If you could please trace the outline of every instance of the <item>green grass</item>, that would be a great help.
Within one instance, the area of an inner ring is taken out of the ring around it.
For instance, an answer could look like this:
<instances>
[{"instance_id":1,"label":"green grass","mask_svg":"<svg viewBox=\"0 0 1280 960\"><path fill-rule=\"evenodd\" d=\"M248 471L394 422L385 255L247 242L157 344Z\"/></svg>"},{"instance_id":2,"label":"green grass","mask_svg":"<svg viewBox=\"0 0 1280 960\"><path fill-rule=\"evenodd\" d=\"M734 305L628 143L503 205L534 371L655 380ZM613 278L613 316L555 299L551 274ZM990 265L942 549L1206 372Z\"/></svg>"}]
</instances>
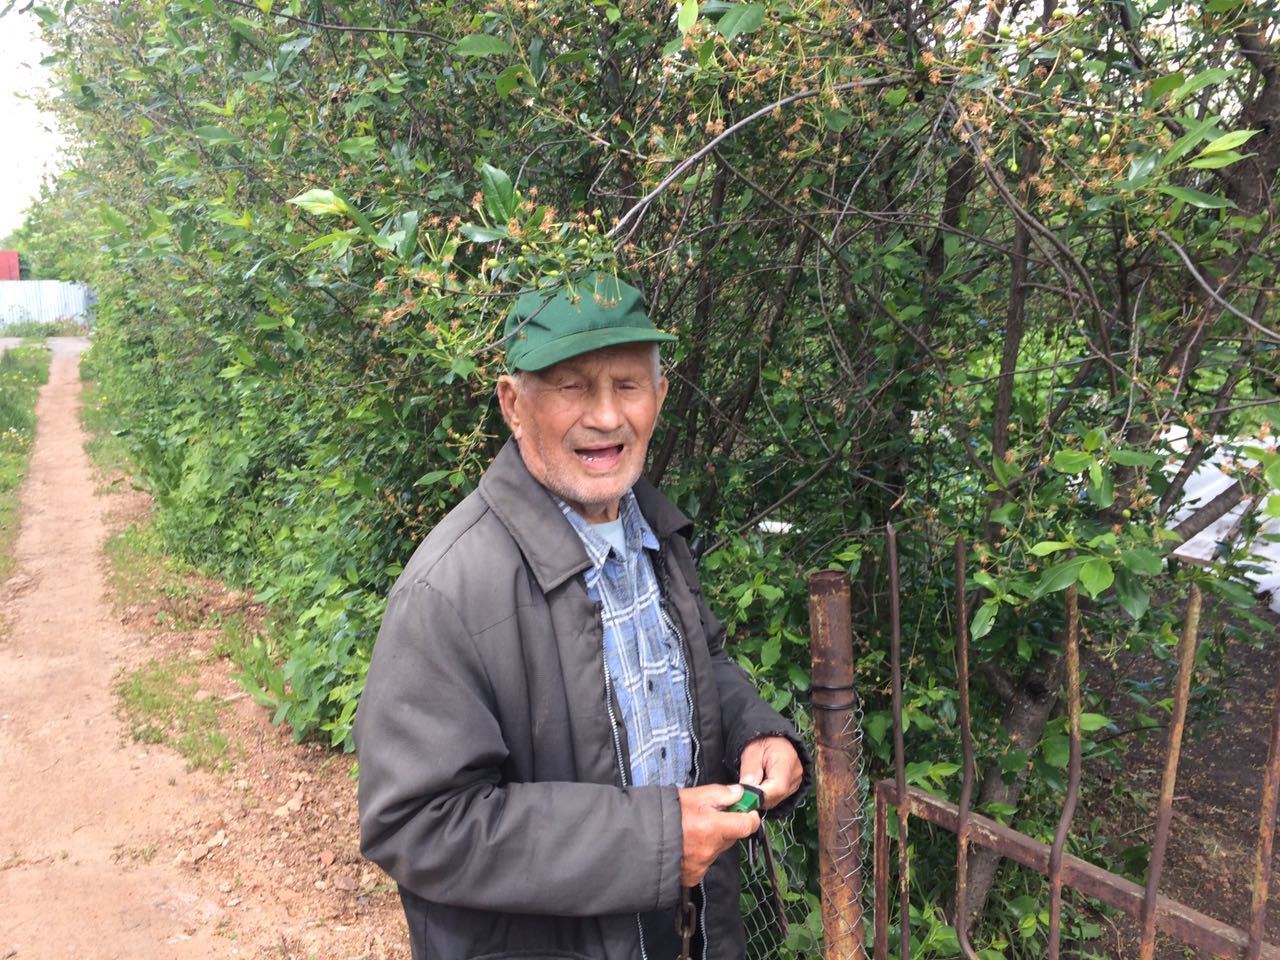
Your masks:
<instances>
[{"instance_id":1,"label":"green grass","mask_svg":"<svg viewBox=\"0 0 1280 960\"><path fill-rule=\"evenodd\" d=\"M190 577L196 571L188 565L165 553L147 518L143 518L110 538L103 547L108 563L108 585L117 607L123 608L158 601L157 624L171 630L191 630L209 626L199 609L197 588L193 586Z\"/></svg>"},{"instance_id":2,"label":"green grass","mask_svg":"<svg viewBox=\"0 0 1280 960\"><path fill-rule=\"evenodd\" d=\"M0 327L0 336L44 339L51 336L84 336L89 328L73 319L64 319L59 321L43 321L27 320L9 323Z\"/></svg>"},{"instance_id":3,"label":"green grass","mask_svg":"<svg viewBox=\"0 0 1280 960\"><path fill-rule=\"evenodd\" d=\"M82 395L81 422L88 436L85 449L100 475L118 482L131 472L132 464L124 430L118 415L109 403L109 399L93 376L93 368L87 355L81 365L81 377L84 382Z\"/></svg>"},{"instance_id":4,"label":"green grass","mask_svg":"<svg viewBox=\"0 0 1280 960\"><path fill-rule=\"evenodd\" d=\"M48 379L49 352L41 347L16 347L0 355L0 578L6 577L12 566L12 549L18 526L17 510L19 488L26 472L35 429L35 403L39 388Z\"/></svg>"},{"instance_id":5,"label":"green grass","mask_svg":"<svg viewBox=\"0 0 1280 960\"><path fill-rule=\"evenodd\" d=\"M121 712L132 738L138 742L171 746L187 759L189 767L222 770L230 768L231 762L228 740L221 730L216 699L201 690L199 679L200 663L189 659L155 660L124 676L117 684Z\"/></svg>"}]
</instances>

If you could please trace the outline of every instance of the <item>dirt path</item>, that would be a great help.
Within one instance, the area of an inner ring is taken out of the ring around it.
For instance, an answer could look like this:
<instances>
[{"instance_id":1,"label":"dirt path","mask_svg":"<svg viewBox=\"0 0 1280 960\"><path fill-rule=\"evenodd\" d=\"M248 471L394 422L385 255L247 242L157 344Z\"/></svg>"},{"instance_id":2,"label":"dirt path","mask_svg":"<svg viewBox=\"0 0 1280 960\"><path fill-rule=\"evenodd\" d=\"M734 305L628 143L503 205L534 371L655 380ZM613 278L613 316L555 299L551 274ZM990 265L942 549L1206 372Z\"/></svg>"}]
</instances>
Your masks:
<instances>
[{"instance_id":1,"label":"dirt path","mask_svg":"<svg viewBox=\"0 0 1280 960\"><path fill-rule=\"evenodd\" d=\"M79 420L79 356L87 340L54 338L50 379L39 398L37 435L21 505L22 524L16 545L16 571L0 591L0 736L0 958L24 960L79 958L395 957L394 948L370 949L383 939L377 928L394 923L383 895L371 915L354 903L367 904L369 891L350 881L352 905L315 909L327 881L313 878L290 857L269 851L289 846L274 833L288 818L257 810L243 798L257 785L270 805L269 787L293 791L290 828L298 830L305 792L278 771L282 764L306 769L306 758L271 751L305 752L265 726L256 707L245 721L255 732L262 769L234 771L242 780L190 772L176 752L127 741L117 717L113 681L120 671L156 654L148 634L113 612L105 592L102 551L112 496L98 495ZM329 848L313 871L348 862L360 870L352 832L352 791L343 766L335 766L336 797L315 835ZM363 874L370 888L382 881ZM229 836L240 842L228 853Z\"/></svg>"},{"instance_id":2,"label":"dirt path","mask_svg":"<svg viewBox=\"0 0 1280 960\"><path fill-rule=\"evenodd\" d=\"M8 348L20 345L22 341L21 338L9 337L0 337L0 354L3 354Z\"/></svg>"},{"instance_id":3,"label":"dirt path","mask_svg":"<svg viewBox=\"0 0 1280 960\"><path fill-rule=\"evenodd\" d=\"M37 406L38 430L21 504L23 521L16 546L16 575L7 583L9 626L0 651L0 734L7 745L0 784L0 850L4 858L0 881L0 957L230 957L229 944L210 939L210 923L221 911L175 870L159 862L140 869L122 869L120 851L149 844L151 826L200 801L199 778L185 776L181 759L122 746L111 690L112 675L127 658L129 639L104 602L99 553L105 534L102 502L97 498L77 416L79 401L78 358L87 341L54 340L50 378Z\"/></svg>"}]
</instances>

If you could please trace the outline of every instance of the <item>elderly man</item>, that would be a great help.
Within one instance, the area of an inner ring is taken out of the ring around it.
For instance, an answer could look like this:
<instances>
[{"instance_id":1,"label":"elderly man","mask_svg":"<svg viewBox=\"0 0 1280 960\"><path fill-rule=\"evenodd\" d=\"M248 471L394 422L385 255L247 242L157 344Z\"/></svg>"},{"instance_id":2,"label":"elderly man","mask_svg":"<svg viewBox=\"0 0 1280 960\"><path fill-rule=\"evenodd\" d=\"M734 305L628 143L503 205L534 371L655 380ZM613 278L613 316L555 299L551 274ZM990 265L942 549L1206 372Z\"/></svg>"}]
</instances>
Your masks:
<instances>
[{"instance_id":1,"label":"elderly man","mask_svg":"<svg viewBox=\"0 0 1280 960\"><path fill-rule=\"evenodd\" d=\"M690 522L641 477L646 450L667 390L657 344L676 339L649 323L638 290L599 274L555 294L533 293L520 297L507 320L507 374L496 388L512 436L471 494L446 516L421 545L391 592L356 719L362 850L398 881L416 960L514 957L669 960L682 950L676 908L682 903L691 956L712 960L743 957L735 843L757 831L758 813L729 811L747 784L757 785L775 816L794 805L811 775L803 746L790 726L760 699L747 677L724 653L722 628L703 601L685 536Z\"/></svg>"}]
</instances>

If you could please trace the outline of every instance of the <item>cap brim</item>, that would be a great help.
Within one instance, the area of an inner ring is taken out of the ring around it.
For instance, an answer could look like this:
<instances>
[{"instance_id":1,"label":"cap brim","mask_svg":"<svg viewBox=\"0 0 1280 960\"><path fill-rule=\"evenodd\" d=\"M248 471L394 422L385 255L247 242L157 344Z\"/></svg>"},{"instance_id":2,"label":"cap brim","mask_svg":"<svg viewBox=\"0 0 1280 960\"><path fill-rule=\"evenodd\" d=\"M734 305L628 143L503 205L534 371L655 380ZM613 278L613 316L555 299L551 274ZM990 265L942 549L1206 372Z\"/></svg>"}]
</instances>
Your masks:
<instances>
[{"instance_id":1,"label":"cap brim","mask_svg":"<svg viewBox=\"0 0 1280 960\"><path fill-rule=\"evenodd\" d=\"M538 346L512 362L513 368L532 372L542 370L568 359L603 348L632 343L659 342L675 342L679 337L652 328L634 327L613 327L602 329L580 331Z\"/></svg>"}]
</instances>

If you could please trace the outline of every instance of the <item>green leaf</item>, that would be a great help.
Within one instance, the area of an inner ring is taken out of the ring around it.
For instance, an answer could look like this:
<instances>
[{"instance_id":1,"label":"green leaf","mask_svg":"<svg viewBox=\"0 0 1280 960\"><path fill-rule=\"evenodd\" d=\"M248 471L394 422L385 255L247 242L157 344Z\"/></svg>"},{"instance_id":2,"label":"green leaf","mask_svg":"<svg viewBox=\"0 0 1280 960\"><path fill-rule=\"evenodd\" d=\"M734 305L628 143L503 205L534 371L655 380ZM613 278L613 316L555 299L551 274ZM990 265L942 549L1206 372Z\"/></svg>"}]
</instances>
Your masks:
<instances>
[{"instance_id":1,"label":"green leaf","mask_svg":"<svg viewBox=\"0 0 1280 960\"><path fill-rule=\"evenodd\" d=\"M1090 468L1090 481L1088 491L1090 499L1094 504L1103 509L1109 508L1114 503L1114 489L1113 482L1110 472L1097 463Z\"/></svg>"},{"instance_id":2,"label":"green leaf","mask_svg":"<svg viewBox=\"0 0 1280 960\"><path fill-rule=\"evenodd\" d=\"M1159 463L1162 459L1159 455L1134 450L1120 449L1111 450L1109 458L1112 462L1125 466L1134 467L1142 466L1149 467Z\"/></svg>"},{"instance_id":3,"label":"green leaf","mask_svg":"<svg viewBox=\"0 0 1280 960\"><path fill-rule=\"evenodd\" d=\"M315 239L300 249L298 253L304 253L312 250L331 245L335 247L335 254L341 256L349 248L351 240L359 234L353 230L341 230L331 232Z\"/></svg>"},{"instance_id":4,"label":"green leaf","mask_svg":"<svg viewBox=\"0 0 1280 960\"><path fill-rule=\"evenodd\" d=\"M1278 457L1267 465L1264 471L1264 477L1267 483L1274 489L1280 489L1280 457Z\"/></svg>"},{"instance_id":5,"label":"green leaf","mask_svg":"<svg viewBox=\"0 0 1280 960\"><path fill-rule=\"evenodd\" d=\"M757 3L739 3L731 7L720 19L717 25L717 29L727 41L739 35L756 31L763 25L765 18L765 9L763 4Z\"/></svg>"},{"instance_id":6,"label":"green leaf","mask_svg":"<svg viewBox=\"0 0 1280 960\"><path fill-rule=\"evenodd\" d=\"M1159 575L1163 569L1163 564L1161 558L1153 552L1145 548L1137 547L1120 553L1120 561L1123 566L1135 574L1150 576Z\"/></svg>"},{"instance_id":7,"label":"green leaf","mask_svg":"<svg viewBox=\"0 0 1280 960\"><path fill-rule=\"evenodd\" d=\"M906 766L904 772L905 780L908 785L912 785L920 782L928 776L933 762L928 760L909 762Z\"/></svg>"},{"instance_id":8,"label":"green leaf","mask_svg":"<svg viewBox=\"0 0 1280 960\"><path fill-rule=\"evenodd\" d=\"M359 158L370 159L377 154L377 139L373 136L360 136L347 139L338 144L338 149L343 153L353 158Z\"/></svg>"},{"instance_id":9,"label":"green leaf","mask_svg":"<svg viewBox=\"0 0 1280 960\"><path fill-rule=\"evenodd\" d=\"M513 64L502 71L495 81L496 91L501 98L507 96L517 89L522 79L529 74L523 64Z\"/></svg>"},{"instance_id":10,"label":"green leaf","mask_svg":"<svg viewBox=\"0 0 1280 960\"><path fill-rule=\"evenodd\" d=\"M1079 576L1080 586L1092 597L1097 597L1113 584L1115 576L1110 564L1104 558L1094 557L1088 559L1080 569Z\"/></svg>"},{"instance_id":11,"label":"green leaf","mask_svg":"<svg viewBox=\"0 0 1280 960\"><path fill-rule=\"evenodd\" d=\"M1203 148L1200 155L1205 156L1220 153L1231 150L1243 144L1262 131L1247 129L1229 132L1215 139Z\"/></svg>"},{"instance_id":12,"label":"green leaf","mask_svg":"<svg viewBox=\"0 0 1280 960\"><path fill-rule=\"evenodd\" d=\"M1088 558L1084 557L1074 557L1049 567L1044 570L1035 591L1037 598L1062 590L1076 582L1080 575L1080 571Z\"/></svg>"},{"instance_id":13,"label":"green leaf","mask_svg":"<svg viewBox=\"0 0 1280 960\"><path fill-rule=\"evenodd\" d=\"M1071 544L1067 542L1057 541L1042 541L1033 545L1029 551L1033 556L1042 557L1063 550L1071 548Z\"/></svg>"},{"instance_id":14,"label":"green leaf","mask_svg":"<svg viewBox=\"0 0 1280 960\"><path fill-rule=\"evenodd\" d=\"M400 224L403 235L397 247L396 252L401 259L409 259L417 248L419 219L419 213L415 211L409 211L402 215Z\"/></svg>"},{"instance_id":15,"label":"green leaf","mask_svg":"<svg viewBox=\"0 0 1280 960\"><path fill-rule=\"evenodd\" d=\"M1080 727L1083 733L1091 733L1102 729L1111 724L1111 720L1107 717L1101 714L1085 712L1080 715Z\"/></svg>"},{"instance_id":16,"label":"green leaf","mask_svg":"<svg viewBox=\"0 0 1280 960\"><path fill-rule=\"evenodd\" d=\"M678 16L678 29L681 34L687 34L692 28L698 17L698 0L683 0L680 4Z\"/></svg>"},{"instance_id":17,"label":"green leaf","mask_svg":"<svg viewBox=\"0 0 1280 960\"><path fill-rule=\"evenodd\" d=\"M506 55L512 53L512 48L504 39L488 34L472 34L462 38L451 50L454 55L460 57L482 57Z\"/></svg>"},{"instance_id":18,"label":"green leaf","mask_svg":"<svg viewBox=\"0 0 1280 960\"><path fill-rule=\"evenodd\" d=\"M1179 72L1156 78L1150 85L1149 90L1153 99L1158 99L1170 92L1179 88L1185 81L1185 75Z\"/></svg>"},{"instance_id":19,"label":"green leaf","mask_svg":"<svg viewBox=\"0 0 1280 960\"><path fill-rule=\"evenodd\" d=\"M1227 151L1222 153L1206 156L1202 156L1190 162L1187 167L1194 169L1220 169L1245 159L1245 155L1235 151Z\"/></svg>"},{"instance_id":20,"label":"green leaf","mask_svg":"<svg viewBox=\"0 0 1280 960\"><path fill-rule=\"evenodd\" d=\"M492 219L503 225L514 216L517 208L517 201L515 191L509 176L503 171L487 163L481 169L482 191L486 209Z\"/></svg>"},{"instance_id":21,"label":"green leaf","mask_svg":"<svg viewBox=\"0 0 1280 960\"><path fill-rule=\"evenodd\" d=\"M854 118L852 114L841 110L830 109L822 111L824 119L828 128L834 132L840 133L844 130L853 122Z\"/></svg>"},{"instance_id":22,"label":"green leaf","mask_svg":"<svg viewBox=\"0 0 1280 960\"><path fill-rule=\"evenodd\" d=\"M1060 450L1055 453L1052 462L1054 468L1063 473L1077 474L1087 469L1095 463L1094 458L1087 453L1081 451L1067 450Z\"/></svg>"},{"instance_id":23,"label":"green leaf","mask_svg":"<svg viewBox=\"0 0 1280 960\"><path fill-rule=\"evenodd\" d=\"M468 240L478 243L486 243L507 238L509 234L505 226L500 228L493 228L471 224L465 224L460 227L460 231Z\"/></svg>"},{"instance_id":24,"label":"green leaf","mask_svg":"<svg viewBox=\"0 0 1280 960\"><path fill-rule=\"evenodd\" d=\"M1160 192L1202 209L1220 209L1236 206L1232 201L1206 193L1196 189L1182 186L1164 185L1157 188Z\"/></svg>"},{"instance_id":25,"label":"green leaf","mask_svg":"<svg viewBox=\"0 0 1280 960\"><path fill-rule=\"evenodd\" d=\"M970 636L972 640L978 640L987 635L991 630L999 608L999 601L986 600L975 614L970 625Z\"/></svg>"},{"instance_id":26,"label":"green leaf","mask_svg":"<svg viewBox=\"0 0 1280 960\"><path fill-rule=\"evenodd\" d=\"M882 95L885 102L894 107L900 106L906 100L908 93L906 89L901 87L888 90Z\"/></svg>"},{"instance_id":27,"label":"green leaf","mask_svg":"<svg viewBox=\"0 0 1280 960\"><path fill-rule=\"evenodd\" d=\"M1091 453L1099 449L1105 438L1103 432L1097 429L1092 429L1088 431L1083 439L1083 445L1085 450Z\"/></svg>"},{"instance_id":28,"label":"green leaf","mask_svg":"<svg viewBox=\"0 0 1280 960\"><path fill-rule=\"evenodd\" d=\"M1155 151L1150 151L1134 156L1131 160L1126 179L1132 184L1139 181L1144 181L1150 176L1157 166L1159 159L1159 154Z\"/></svg>"},{"instance_id":29,"label":"green leaf","mask_svg":"<svg viewBox=\"0 0 1280 960\"><path fill-rule=\"evenodd\" d=\"M1273 494L1268 497L1267 503L1265 509L1265 513L1271 517L1280 517L1280 494Z\"/></svg>"},{"instance_id":30,"label":"green leaf","mask_svg":"<svg viewBox=\"0 0 1280 960\"><path fill-rule=\"evenodd\" d=\"M111 207L104 205L99 208L99 214L100 218L105 225L116 233L123 233L128 231L129 227L128 222L123 215Z\"/></svg>"},{"instance_id":31,"label":"green leaf","mask_svg":"<svg viewBox=\"0 0 1280 960\"><path fill-rule=\"evenodd\" d=\"M765 641L760 650L760 666L765 669L771 668L778 662L781 657L781 637L775 636Z\"/></svg>"},{"instance_id":32,"label":"green leaf","mask_svg":"<svg viewBox=\"0 0 1280 960\"><path fill-rule=\"evenodd\" d=\"M1234 70L1218 68L1211 68L1197 74L1179 86L1171 95L1171 104L1179 102L1204 88L1230 78L1235 72Z\"/></svg>"},{"instance_id":33,"label":"green leaf","mask_svg":"<svg viewBox=\"0 0 1280 960\"><path fill-rule=\"evenodd\" d=\"M193 132L198 136L212 144L234 143L238 141L238 137L223 128L219 126L202 126L194 129Z\"/></svg>"},{"instance_id":34,"label":"green leaf","mask_svg":"<svg viewBox=\"0 0 1280 960\"><path fill-rule=\"evenodd\" d=\"M286 201L318 216L346 215L350 209L346 201L331 190L317 189L311 189Z\"/></svg>"},{"instance_id":35,"label":"green leaf","mask_svg":"<svg viewBox=\"0 0 1280 960\"><path fill-rule=\"evenodd\" d=\"M1053 734L1044 738L1041 744L1042 758L1050 766L1060 769L1066 768L1069 764L1070 754L1070 742L1067 736L1059 734Z\"/></svg>"},{"instance_id":36,"label":"green leaf","mask_svg":"<svg viewBox=\"0 0 1280 960\"><path fill-rule=\"evenodd\" d=\"M1140 620L1150 606L1150 596L1148 591L1138 578L1133 575L1130 571L1122 566L1116 570L1116 597L1122 608L1135 620Z\"/></svg>"}]
</instances>

